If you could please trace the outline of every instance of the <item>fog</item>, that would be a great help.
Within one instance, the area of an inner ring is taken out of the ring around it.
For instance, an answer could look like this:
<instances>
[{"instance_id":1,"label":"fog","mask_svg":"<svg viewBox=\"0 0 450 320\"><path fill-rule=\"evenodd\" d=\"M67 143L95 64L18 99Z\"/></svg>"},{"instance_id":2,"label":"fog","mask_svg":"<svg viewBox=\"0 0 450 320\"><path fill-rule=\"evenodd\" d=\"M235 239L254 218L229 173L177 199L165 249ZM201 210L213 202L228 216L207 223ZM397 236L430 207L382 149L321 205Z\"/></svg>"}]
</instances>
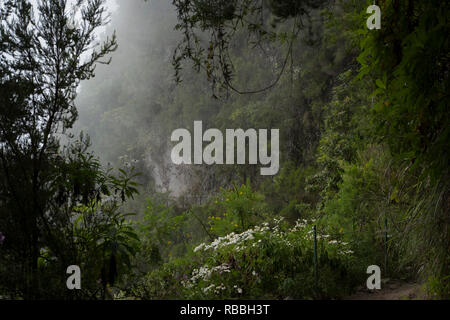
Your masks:
<instances>
[{"instance_id":1,"label":"fog","mask_svg":"<svg viewBox=\"0 0 450 320\"><path fill-rule=\"evenodd\" d=\"M127 165L132 162L144 175L142 183L161 192L170 191L172 195L204 198L212 188L232 180L237 172L228 166L224 168L205 166L174 166L170 158L170 152L173 145L170 141L171 132L178 128L192 128L194 120L202 120L206 127L225 127L224 120L237 116L232 113L240 107L235 96L224 99L214 99L208 82L203 73L197 74L188 62L183 70L184 83L176 85L172 63L174 51L181 38L181 33L174 30L177 21L174 8L169 1L159 0L150 2L138 1L120 2L119 7L110 1L108 7L113 11L111 22L101 36L105 37L116 31L120 48L112 55L111 65L98 65L95 78L82 83L76 103L79 113L79 120L76 124L75 132L83 131L89 135L96 153L105 163L109 162L115 165ZM240 60L244 57L237 57L238 63L247 63L248 77L253 74L255 86L260 86L257 73L268 69L252 64L252 60ZM263 95L240 98L247 103L261 103ZM257 127L257 122L239 121L243 129ZM244 171L257 172L256 166L248 166ZM270 74L266 74L262 81L270 81ZM277 63L276 59L272 59L273 63Z\"/></svg>"},{"instance_id":2,"label":"fog","mask_svg":"<svg viewBox=\"0 0 450 320\"><path fill-rule=\"evenodd\" d=\"M315 46L298 41L292 44L293 55L289 60L289 43L267 42L255 47L251 39L246 36L237 36L230 45L234 86L242 91L260 89L276 83L273 88L254 94L239 94L231 90L219 97L212 87L213 82L204 71L198 72L191 61L184 61L181 66L182 83L176 83L173 57L177 47L183 39L181 31L174 29L178 22L175 9L169 0L133 1L120 2L102 36L109 36L116 31L119 47L112 55L111 65L97 65L95 78L82 83L76 105L80 114L75 129L76 133L82 131L91 137L92 148L105 164L110 163L115 167L132 164L143 174L140 179L142 196L160 192L168 192L174 197L205 200L218 192L219 188L231 185L234 180L244 184L248 178L255 184L272 178L260 176L260 165L249 164L243 165L173 165L170 155L174 144L170 141L171 133L180 127L192 131L194 121L202 121L205 129L217 128L223 132L227 129L280 129L280 164L288 158L300 163L310 160L318 139L316 128L319 114L314 114L310 100L327 98L315 88L325 85L321 80L336 72L326 60L315 59ZM301 71L305 66L325 69L323 73L307 74L299 78ZM305 39L313 39L315 24L320 25L320 17L316 15L317 22L310 24L310 30L302 35ZM208 47L209 32L198 33L203 46ZM281 31L291 26L289 20L280 26Z\"/></svg>"}]
</instances>

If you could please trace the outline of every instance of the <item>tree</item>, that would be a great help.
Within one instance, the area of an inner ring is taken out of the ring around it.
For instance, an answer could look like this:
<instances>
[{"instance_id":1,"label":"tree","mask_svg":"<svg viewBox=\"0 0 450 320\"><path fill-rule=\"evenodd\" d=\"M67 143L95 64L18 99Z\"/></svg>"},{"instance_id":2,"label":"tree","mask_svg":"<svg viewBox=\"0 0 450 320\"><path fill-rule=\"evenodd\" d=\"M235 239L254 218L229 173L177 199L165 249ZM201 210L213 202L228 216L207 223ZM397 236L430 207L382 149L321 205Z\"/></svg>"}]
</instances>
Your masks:
<instances>
[{"instance_id":1,"label":"tree","mask_svg":"<svg viewBox=\"0 0 450 320\"><path fill-rule=\"evenodd\" d=\"M450 162L449 152L450 148L449 83L449 2L434 0L430 1L394 0L380 3L383 16L381 31L373 32L364 29L361 40L361 53L358 60L361 64L360 77L371 80L375 88L373 94L376 98L373 117L377 126L377 138L388 145L395 160L403 166L407 177L417 176L417 182L411 186L410 194L416 194L407 213L407 231L401 237L409 242L404 244L407 257L417 263L425 276L435 277L442 297L448 297L450 284L449 278L450 242L449 226ZM420 239L416 243L409 239Z\"/></svg>"},{"instance_id":2,"label":"tree","mask_svg":"<svg viewBox=\"0 0 450 320\"><path fill-rule=\"evenodd\" d=\"M68 295L64 280L66 268L80 259L81 248L74 228L78 207L83 206L94 206L102 201L103 197L116 194L122 202L136 191L128 177L116 178L102 170L93 156L86 153L88 141L82 137L79 142L61 148L61 137L72 138L67 132L78 118L74 102L80 81L93 77L96 63L110 63L105 58L117 48L115 33L102 44L97 43L96 30L108 22L103 0L77 1L76 6L80 9L81 19L79 26L75 27L68 23L70 18L68 0L40 0L35 7L27 0L12 1L7 0L0 7L0 229L6 238L0 249L0 290L5 290L10 296L20 296L27 299ZM51 284L56 286L52 292ZM37 8L38 16L33 13Z\"/></svg>"},{"instance_id":3,"label":"tree","mask_svg":"<svg viewBox=\"0 0 450 320\"><path fill-rule=\"evenodd\" d=\"M292 46L299 33L304 27L304 21L309 19L310 12L323 6L329 0L284 0L280 1L266 0L249 0L239 1L217 0L202 0L198 1L182 0L174 0L173 3L177 10L178 22L175 29L182 32L183 37L176 50L173 57L173 64L177 81L181 82L180 71L184 60L190 60L197 71L204 71L211 84L214 94L217 90L234 91L241 94L259 93L274 87L279 81L292 55ZM233 78L235 71L230 50L234 43L243 33L248 35L248 41L254 47L262 48L263 43L278 41L282 44L287 44L288 49L281 72L264 87L244 90L233 85ZM284 27L280 29L275 28L280 21L284 22Z\"/></svg>"}]
</instances>

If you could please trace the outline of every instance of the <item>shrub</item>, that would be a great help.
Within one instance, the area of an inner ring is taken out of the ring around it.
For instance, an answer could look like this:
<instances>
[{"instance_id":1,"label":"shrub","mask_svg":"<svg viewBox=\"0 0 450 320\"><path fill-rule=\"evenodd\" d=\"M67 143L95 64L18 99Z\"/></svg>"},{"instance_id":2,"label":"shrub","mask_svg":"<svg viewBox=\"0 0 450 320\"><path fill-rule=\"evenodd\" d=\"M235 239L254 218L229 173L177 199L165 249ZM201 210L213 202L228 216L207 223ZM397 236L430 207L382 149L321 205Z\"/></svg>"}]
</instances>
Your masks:
<instances>
[{"instance_id":1,"label":"shrub","mask_svg":"<svg viewBox=\"0 0 450 320\"><path fill-rule=\"evenodd\" d=\"M316 287L314 279L314 245L312 224L305 221L298 221L294 227L290 227L280 219L275 219L272 225L265 223L240 233L230 233L211 242L198 245L183 259L174 260L164 265L161 269L147 275L140 288L134 291L135 295L148 299L182 298L189 299L274 299L291 298L295 299L336 298L349 293L360 277L355 276L353 252L348 243L337 240L326 234L319 234L317 247L319 280Z\"/></svg>"}]
</instances>

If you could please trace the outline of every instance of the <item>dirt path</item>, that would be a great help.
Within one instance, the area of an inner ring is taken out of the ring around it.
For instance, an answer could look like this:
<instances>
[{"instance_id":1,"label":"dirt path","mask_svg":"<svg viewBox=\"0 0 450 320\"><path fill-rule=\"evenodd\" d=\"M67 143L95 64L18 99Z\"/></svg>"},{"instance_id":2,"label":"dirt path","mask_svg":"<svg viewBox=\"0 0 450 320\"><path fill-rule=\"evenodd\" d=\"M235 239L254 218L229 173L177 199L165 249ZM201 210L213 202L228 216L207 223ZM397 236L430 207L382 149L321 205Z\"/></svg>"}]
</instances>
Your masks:
<instances>
[{"instance_id":1,"label":"dirt path","mask_svg":"<svg viewBox=\"0 0 450 320\"><path fill-rule=\"evenodd\" d=\"M383 281L380 290L368 290L367 288L363 288L359 289L356 293L346 298L348 300L419 300L426 299L426 296L422 289L422 285L415 283L411 283L394 280Z\"/></svg>"}]
</instances>

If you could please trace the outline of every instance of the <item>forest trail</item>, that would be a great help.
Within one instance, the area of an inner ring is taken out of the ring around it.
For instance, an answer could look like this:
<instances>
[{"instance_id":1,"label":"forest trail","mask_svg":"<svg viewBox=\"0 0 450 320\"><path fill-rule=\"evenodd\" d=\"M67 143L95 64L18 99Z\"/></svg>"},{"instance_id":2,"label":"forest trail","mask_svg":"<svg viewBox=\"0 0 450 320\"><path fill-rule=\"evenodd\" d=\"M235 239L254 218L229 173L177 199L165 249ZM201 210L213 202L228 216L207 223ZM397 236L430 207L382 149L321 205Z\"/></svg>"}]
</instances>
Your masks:
<instances>
[{"instance_id":1,"label":"forest trail","mask_svg":"<svg viewBox=\"0 0 450 320\"><path fill-rule=\"evenodd\" d=\"M346 298L346 300L419 300L426 299L426 295L422 288L422 284L406 282L398 280L389 280L383 283L380 290L369 290L365 288L360 288L357 292Z\"/></svg>"}]
</instances>

